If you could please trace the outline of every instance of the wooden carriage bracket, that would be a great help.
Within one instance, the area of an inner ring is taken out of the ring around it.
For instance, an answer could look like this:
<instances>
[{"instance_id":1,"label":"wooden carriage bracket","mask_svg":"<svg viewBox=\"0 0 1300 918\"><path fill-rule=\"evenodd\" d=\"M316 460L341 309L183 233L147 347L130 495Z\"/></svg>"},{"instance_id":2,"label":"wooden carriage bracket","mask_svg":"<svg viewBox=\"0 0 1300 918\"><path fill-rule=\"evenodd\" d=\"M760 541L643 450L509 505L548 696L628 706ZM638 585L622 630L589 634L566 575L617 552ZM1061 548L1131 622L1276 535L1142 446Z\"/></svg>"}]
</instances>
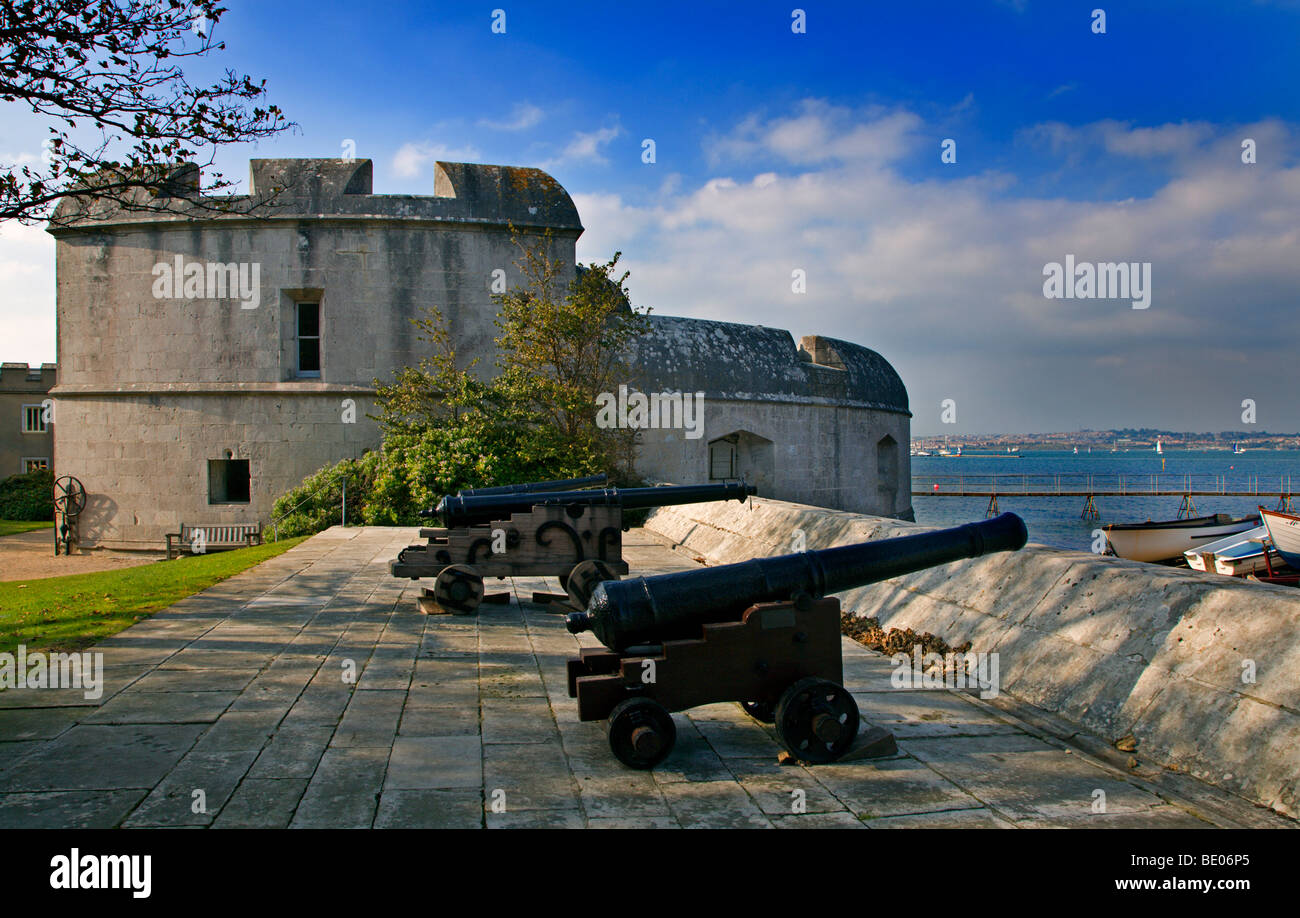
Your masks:
<instances>
[{"instance_id":1,"label":"wooden carriage bracket","mask_svg":"<svg viewBox=\"0 0 1300 918\"><path fill-rule=\"evenodd\" d=\"M750 607L739 621L703 625L699 639L677 640L620 654L603 648L583 650L579 658L568 661L569 696L577 698L580 721L604 720L618 703L635 695L652 698L671 712L706 704L730 701L775 703L785 689L801 678L814 677L840 683L843 675L839 601L835 599L761 604Z\"/></svg>"}]
</instances>

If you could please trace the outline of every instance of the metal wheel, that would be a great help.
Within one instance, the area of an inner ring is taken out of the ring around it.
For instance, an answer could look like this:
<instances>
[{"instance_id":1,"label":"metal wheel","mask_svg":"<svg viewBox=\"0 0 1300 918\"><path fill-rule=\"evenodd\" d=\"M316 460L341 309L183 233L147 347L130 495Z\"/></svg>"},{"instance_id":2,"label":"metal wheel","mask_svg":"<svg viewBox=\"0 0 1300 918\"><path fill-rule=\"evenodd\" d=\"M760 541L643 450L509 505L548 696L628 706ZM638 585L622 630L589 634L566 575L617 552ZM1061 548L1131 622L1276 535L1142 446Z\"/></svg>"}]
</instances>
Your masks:
<instances>
[{"instance_id":1,"label":"metal wheel","mask_svg":"<svg viewBox=\"0 0 1300 918\"><path fill-rule=\"evenodd\" d=\"M452 565L443 569L436 577L433 590L433 597L438 606L452 614L461 615L473 615L483 598L484 591L483 578L469 567L464 565Z\"/></svg>"},{"instance_id":2,"label":"metal wheel","mask_svg":"<svg viewBox=\"0 0 1300 918\"><path fill-rule=\"evenodd\" d=\"M62 476L54 482L53 502L57 511L65 515L77 516L85 509L86 501L86 495L85 488L79 480L72 476Z\"/></svg>"},{"instance_id":3,"label":"metal wheel","mask_svg":"<svg viewBox=\"0 0 1300 918\"><path fill-rule=\"evenodd\" d=\"M740 702L741 707L753 718L765 724L772 724L775 720L775 706L770 702Z\"/></svg>"},{"instance_id":4,"label":"metal wheel","mask_svg":"<svg viewBox=\"0 0 1300 918\"><path fill-rule=\"evenodd\" d=\"M631 768L643 770L651 769L669 754L675 742L676 728L669 712L652 698L634 697L620 702L611 712L607 726L608 739L613 754L624 764Z\"/></svg>"},{"instance_id":5,"label":"metal wheel","mask_svg":"<svg viewBox=\"0 0 1300 918\"><path fill-rule=\"evenodd\" d=\"M595 588L599 583L608 580L618 580L619 576L606 562L594 559L587 559L575 565L565 578L561 578L564 587L572 602L580 609L586 609Z\"/></svg>"},{"instance_id":6,"label":"metal wheel","mask_svg":"<svg viewBox=\"0 0 1300 918\"><path fill-rule=\"evenodd\" d=\"M831 763L848 751L858 731L859 713L852 695L840 685L824 679L806 678L796 682L783 693L775 709L776 733L783 746L795 757L814 764Z\"/></svg>"}]
</instances>

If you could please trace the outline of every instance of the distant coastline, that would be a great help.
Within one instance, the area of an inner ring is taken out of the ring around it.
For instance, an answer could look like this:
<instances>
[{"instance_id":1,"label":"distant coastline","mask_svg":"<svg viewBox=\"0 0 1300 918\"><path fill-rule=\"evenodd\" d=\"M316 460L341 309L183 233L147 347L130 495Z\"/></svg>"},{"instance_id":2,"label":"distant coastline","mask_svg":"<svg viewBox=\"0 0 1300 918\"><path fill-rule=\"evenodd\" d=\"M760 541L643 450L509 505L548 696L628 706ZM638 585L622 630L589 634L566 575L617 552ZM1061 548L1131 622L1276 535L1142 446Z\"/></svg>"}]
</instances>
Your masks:
<instances>
[{"instance_id":1,"label":"distant coastline","mask_svg":"<svg viewBox=\"0 0 1300 918\"><path fill-rule=\"evenodd\" d=\"M971 451L987 451L1000 453L1048 450L1119 452L1154 450L1159 446L1163 451L1178 450L1208 451L1291 450L1300 449L1300 433L1276 433L1265 431L1227 431L1215 433L1200 433L1143 429L1099 431L1087 430L1067 432L1010 434L960 434L914 435L910 444L913 452L922 451L937 453L941 449Z\"/></svg>"}]
</instances>

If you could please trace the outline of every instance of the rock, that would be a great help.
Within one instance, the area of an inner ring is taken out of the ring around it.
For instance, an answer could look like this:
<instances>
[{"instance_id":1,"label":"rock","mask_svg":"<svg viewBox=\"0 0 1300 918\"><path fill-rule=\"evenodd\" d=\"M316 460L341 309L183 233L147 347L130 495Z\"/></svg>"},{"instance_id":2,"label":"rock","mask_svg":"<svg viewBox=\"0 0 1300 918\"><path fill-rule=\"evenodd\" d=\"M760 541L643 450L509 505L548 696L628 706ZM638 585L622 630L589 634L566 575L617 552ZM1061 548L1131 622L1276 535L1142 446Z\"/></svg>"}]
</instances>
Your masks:
<instances>
[{"instance_id":1,"label":"rock","mask_svg":"<svg viewBox=\"0 0 1300 918\"><path fill-rule=\"evenodd\" d=\"M1123 752L1134 752L1138 747L1138 742L1132 734L1128 734L1116 741L1115 746L1116 749Z\"/></svg>"}]
</instances>

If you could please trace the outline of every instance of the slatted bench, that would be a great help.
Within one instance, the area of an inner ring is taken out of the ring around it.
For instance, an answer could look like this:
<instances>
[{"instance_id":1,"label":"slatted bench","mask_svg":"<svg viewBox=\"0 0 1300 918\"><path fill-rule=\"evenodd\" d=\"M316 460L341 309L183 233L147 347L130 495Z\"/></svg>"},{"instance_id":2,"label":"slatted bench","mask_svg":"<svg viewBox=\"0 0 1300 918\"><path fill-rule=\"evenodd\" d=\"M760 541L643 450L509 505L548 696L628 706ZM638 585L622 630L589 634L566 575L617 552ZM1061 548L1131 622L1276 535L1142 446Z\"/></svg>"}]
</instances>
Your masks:
<instances>
[{"instance_id":1,"label":"slatted bench","mask_svg":"<svg viewBox=\"0 0 1300 918\"><path fill-rule=\"evenodd\" d=\"M192 553L196 535L202 534L203 553L234 549L262 544L262 522L255 524L238 524L192 525L181 524L180 532L166 534L168 560L174 559L187 549Z\"/></svg>"}]
</instances>

